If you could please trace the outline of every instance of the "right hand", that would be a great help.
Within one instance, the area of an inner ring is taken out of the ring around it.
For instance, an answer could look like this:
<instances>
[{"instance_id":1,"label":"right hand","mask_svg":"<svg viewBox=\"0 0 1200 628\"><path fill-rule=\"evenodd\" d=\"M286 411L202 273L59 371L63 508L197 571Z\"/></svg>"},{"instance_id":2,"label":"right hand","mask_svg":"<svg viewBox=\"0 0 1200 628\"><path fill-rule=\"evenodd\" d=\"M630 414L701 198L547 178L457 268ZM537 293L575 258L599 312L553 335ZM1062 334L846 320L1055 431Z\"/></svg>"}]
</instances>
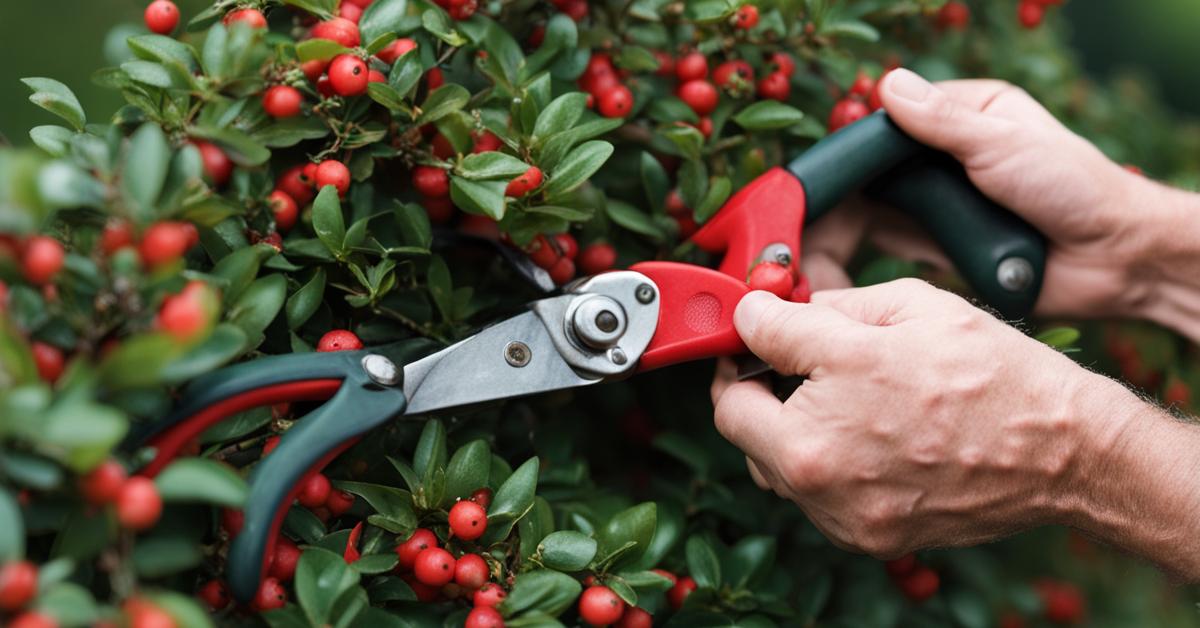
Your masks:
<instances>
[{"instance_id":1,"label":"right hand","mask_svg":"<svg viewBox=\"0 0 1200 628\"><path fill-rule=\"evenodd\" d=\"M1045 280L1037 310L1042 315L1075 317L1134 316L1153 290L1152 282L1140 281L1148 272L1144 265L1159 244L1157 234L1166 217L1147 217L1161 208L1157 200L1167 189L1125 169L1105 157L1096 147L1067 129L1024 91L1005 82L993 80L948 81L934 85L906 69L898 69L885 76L879 90L885 109L900 127L920 142L950 154L963 164L971 180L985 195L1022 216L1050 240ZM904 241L910 253L916 251L918 257L937 258L924 241L916 245L910 236Z\"/></svg>"}]
</instances>

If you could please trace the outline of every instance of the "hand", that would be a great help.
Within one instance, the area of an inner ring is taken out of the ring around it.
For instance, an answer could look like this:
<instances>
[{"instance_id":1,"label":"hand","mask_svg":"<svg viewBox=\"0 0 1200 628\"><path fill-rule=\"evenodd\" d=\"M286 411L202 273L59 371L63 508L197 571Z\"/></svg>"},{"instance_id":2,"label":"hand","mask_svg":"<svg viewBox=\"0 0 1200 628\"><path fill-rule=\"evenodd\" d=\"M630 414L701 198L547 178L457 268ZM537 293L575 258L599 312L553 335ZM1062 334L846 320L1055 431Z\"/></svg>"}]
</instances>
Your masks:
<instances>
[{"instance_id":1,"label":"hand","mask_svg":"<svg viewBox=\"0 0 1200 628\"><path fill-rule=\"evenodd\" d=\"M736 382L727 363L713 385L716 425L723 435L746 453L752 474L759 485L797 503L833 543L887 559L923 547L975 544L1037 524L1074 520L1095 452L1109 449L1128 419L1097 420L1123 404L1136 407L1140 402L1116 383L1080 368L1060 353L1029 338L958 297L917 280L902 280L869 288L816 292L812 304L789 304L762 292L751 293L739 304L734 322L749 348L783 374L803 374L809 378L782 404L761 381Z\"/></svg>"},{"instance_id":2,"label":"hand","mask_svg":"<svg viewBox=\"0 0 1200 628\"><path fill-rule=\"evenodd\" d=\"M1002 81L984 80L949 81L933 85L908 70L899 69L888 74L880 88L884 107L900 127L923 143L947 152L963 163L974 185L994 200L1021 215L1049 238L1051 246L1038 311L1041 315L1083 317L1110 316L1144 316L1147 302L1154 299L1160 270L1153 262L1162 255L1169 233L1183 228L1166 208L1179 202L1165 198L1176 192L1130 172L1109 160L1095 147L1066 128L1025 92ZM927 252L915 255L927 259L935 256ZM1193 256L1200 259L1200 250L1193 250Z\"/></svg>"}]
</instances>

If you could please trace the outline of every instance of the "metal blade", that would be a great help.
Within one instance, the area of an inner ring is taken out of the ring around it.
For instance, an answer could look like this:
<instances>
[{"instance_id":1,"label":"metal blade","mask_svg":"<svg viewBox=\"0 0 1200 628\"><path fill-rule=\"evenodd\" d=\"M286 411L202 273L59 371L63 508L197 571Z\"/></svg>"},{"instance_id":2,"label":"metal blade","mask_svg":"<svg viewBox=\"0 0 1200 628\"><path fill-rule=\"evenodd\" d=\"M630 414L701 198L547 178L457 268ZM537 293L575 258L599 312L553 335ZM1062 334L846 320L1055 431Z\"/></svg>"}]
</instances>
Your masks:
<instances>
[{"instance_id":1,"label":"metal blade","mask_svg":"<svg viewBox=\"0 0 1200 628\"><path fill-rule=\"evenodd\" d=\"M416 415L514 397L598 383L603 379L582 377L563 360L541 320L532 312L527 312L488 328L475 335L430 356L404 367L404 392L409 402L405 414Z\"/></svg>"}]
</instances>

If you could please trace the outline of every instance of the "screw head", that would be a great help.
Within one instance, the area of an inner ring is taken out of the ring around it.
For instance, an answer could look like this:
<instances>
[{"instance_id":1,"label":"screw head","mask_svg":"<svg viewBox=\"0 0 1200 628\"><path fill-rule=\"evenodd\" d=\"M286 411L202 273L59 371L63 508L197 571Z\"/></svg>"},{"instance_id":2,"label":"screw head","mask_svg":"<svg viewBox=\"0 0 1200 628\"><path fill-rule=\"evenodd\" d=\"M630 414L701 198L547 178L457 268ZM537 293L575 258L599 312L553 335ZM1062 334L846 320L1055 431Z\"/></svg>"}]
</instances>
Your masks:
<instances>
[{"instance_id":1,"label":"screw head","mask_svg":"<svg viewBox=\"0 0 1200 628\"><path fill-rule=\"evenodd\" d=\"M391 387L400 384L403 378L403 371L398 368L394 362L384 356L376 354L368 354L362 358L361 364L370 379L379 385Z\"/></svg>"},{"instance_id":2,"label":"screw head","mask_svg":"<svg viewBox=\"0 0 1200 628\"><path fill-rule=\"evenodd\" d=\"M617 365L624 365L628 361L628 357L622 349L618 347L611 348L608 353L610 360Z\"/></svg>"},{"instance_id":3,"label":"screw head","mask_svg":"<svg viewBox=\"0 0 1200 628\"><path fill-rule=\"evenodd\" d=\"M504 356L507 363L513 367L520 368L528 365L532 358L532 352L528 345L519 341L510 341L504 348Z\"/></svg>"},{"instance_id":4,"label":"screw head","mask_svg":"<svg viewBox=\"0 0 1200 628\"><path fill-rule=\"evenodd\" d=\"M596 315L595 322L597 328L604 332L612 332L616 330L619 324L619 320L613 312L607 310L603 310Z\"/></svg>"},{"instance_id":5,"label":"screw head","mask_svg":"<svg viewBox=\"0 0 1200 628\"><path fill-rule=\"evenodd\" d=\"M1021 257L1009 257L1001 262L997 269L997 281L1004 289L1013 292L1020 292L1029 288L1035 280L1035 273L1032 263Z\"/></svg>"},{"instance_id":6,"label":"screw head","mask_svg":"<svg viewBox=\"0 0 1200 628\"><path fill-rule=\"evenodd\" d=\"M638 286L635 291L635 297L638 302L644 304L649 304L655 299L656 295L654 287L649 284L643 283Z\"/></svg>"}]
</instances>

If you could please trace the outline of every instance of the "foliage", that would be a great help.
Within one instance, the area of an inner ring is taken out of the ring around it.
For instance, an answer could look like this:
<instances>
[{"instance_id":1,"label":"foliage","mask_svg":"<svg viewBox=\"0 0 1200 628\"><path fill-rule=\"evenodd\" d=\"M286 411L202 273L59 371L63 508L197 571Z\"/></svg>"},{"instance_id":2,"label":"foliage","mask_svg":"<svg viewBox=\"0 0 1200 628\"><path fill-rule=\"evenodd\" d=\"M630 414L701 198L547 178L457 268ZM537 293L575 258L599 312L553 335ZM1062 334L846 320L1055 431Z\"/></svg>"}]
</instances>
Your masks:
<instances>
[{"instance_id":1,"label":"foliage","mask_svg":"<svg viewBox=\"0 0 1200 628\"><path fill-rule=\"evenodd\" d=\"M302 421L309 404L252 410L211 428L155 481L167 507L157 526L138 534L119 525L111 507L90 507L79 497L78 478L112 456L135 472L153 453L120 443L169 411L179 385L223 365L264 355L311 351L331 328L351 329L369 345L422 338L448 344L539 295L496 251L530 246L542 234L570 233L580 244L612 243L620 266L648 258L711 262L683 241L737 189L825 135L827 114L858 78L901 63L933 79L988 75L1018 82L1112 156L1185 186L1195 183L1200 135L1168 118L1133 81L1100 87L1084 79L1052 27L1026 32L1015 22L1015 2L974 2L966 30L938 28L939 0L780 0L760 3L761 19L750 31L731 26L737 3L724 0L596 2L579 22L543 2L489 2L463 21L425 0L375 0L359 19L360 47L305 37L311 24L336 12L336 0L217 0L175 37L142 33L127 38L127 58L93 77L127 101L117 113L83 111L69 87L46 77L25 79L32 101L59 119L29 132L38 151L0 150L0 557L38 562L40 593L31 606L67 626L119 618L133 598L152 601L185 627L211 624L459 626L469 607L454 597L424 604L396 570L395 546L418 526L429 527L456 552L479 552L510 595L501 607L509 626L575 625L580 581L591 575L670 626L875 625L991 625L1004 613L1039 616L1036 577L1071 578L1087 589L1096 625L1191 618L1187 603L1162 603L1159 578L1072 537L1052 530L989 548L930 552L920 558L941 574L941 591L927 603L907 602L878 561L835 550L793 507L754 489L739 454L711 430L706 365L691 365L595 389L524 399L464 416L390 424L336 459L323 473L358 499L344 515L294 506L283 531L304 549L285 608L260 615L233 609L208 617L191 594L221 573L229 535L219 510L245 502L245 480L269 438ZM692 50L718 61L744 58L760 78L773 70L766 55L784 50L797 60L785 103L733 86L704 123L675 93L654 52ZM1114 355L1129 379L1153 392L1200 386L1200 371L1177 338L1138 326L1084 334L1082 360ZM345 163L354 179L347 194L317 189L290 231L279 225L268 198L289 168L328 159ZM624 120L595 114L578 82L595 51L608 54L635 98ZM385 76L359 97L323 96L301 66L350 52ZM162 326L163 302L198 280L218 301L200 332L181 339ZM448 538L446 509L483 486L494 490L488 534L474 543ZM66 246L65 265L48 285L27 281L20 268L24 244L33 233L49 234ZM166 220L195 226L199 244L166 263L147 264L140 234ZM293 85L304 95L303 115L275 120L264 111L261 93L269 85ZM452 216L409 184L417 165L448 172ZM862 283L929 270L868 252L854 265ZM676 611L662 596L669 583L652 568L693 576L700 588ZM525 197L505 196L507 181L538 166L546 180ZM236 165L227 183L214 173L196 143L214 145ZM220 20L234 5L265 10L270 28ZM52 347L68 357L62 376L48 378L34 344ZM503 244L462 245L446 234L480 227ZM401 36L418 45L389 64L374 56ZM363 523L356 562L342 560L353 528ZM106 247L106 231L128 227L130 246ZM1044 340L1071 345L1076 334L1050 329ZM500 140L491 152L472 152L490 133ZM688 208L681 215L667 200L674 189Z\"/></svg>"}]
</instances>

